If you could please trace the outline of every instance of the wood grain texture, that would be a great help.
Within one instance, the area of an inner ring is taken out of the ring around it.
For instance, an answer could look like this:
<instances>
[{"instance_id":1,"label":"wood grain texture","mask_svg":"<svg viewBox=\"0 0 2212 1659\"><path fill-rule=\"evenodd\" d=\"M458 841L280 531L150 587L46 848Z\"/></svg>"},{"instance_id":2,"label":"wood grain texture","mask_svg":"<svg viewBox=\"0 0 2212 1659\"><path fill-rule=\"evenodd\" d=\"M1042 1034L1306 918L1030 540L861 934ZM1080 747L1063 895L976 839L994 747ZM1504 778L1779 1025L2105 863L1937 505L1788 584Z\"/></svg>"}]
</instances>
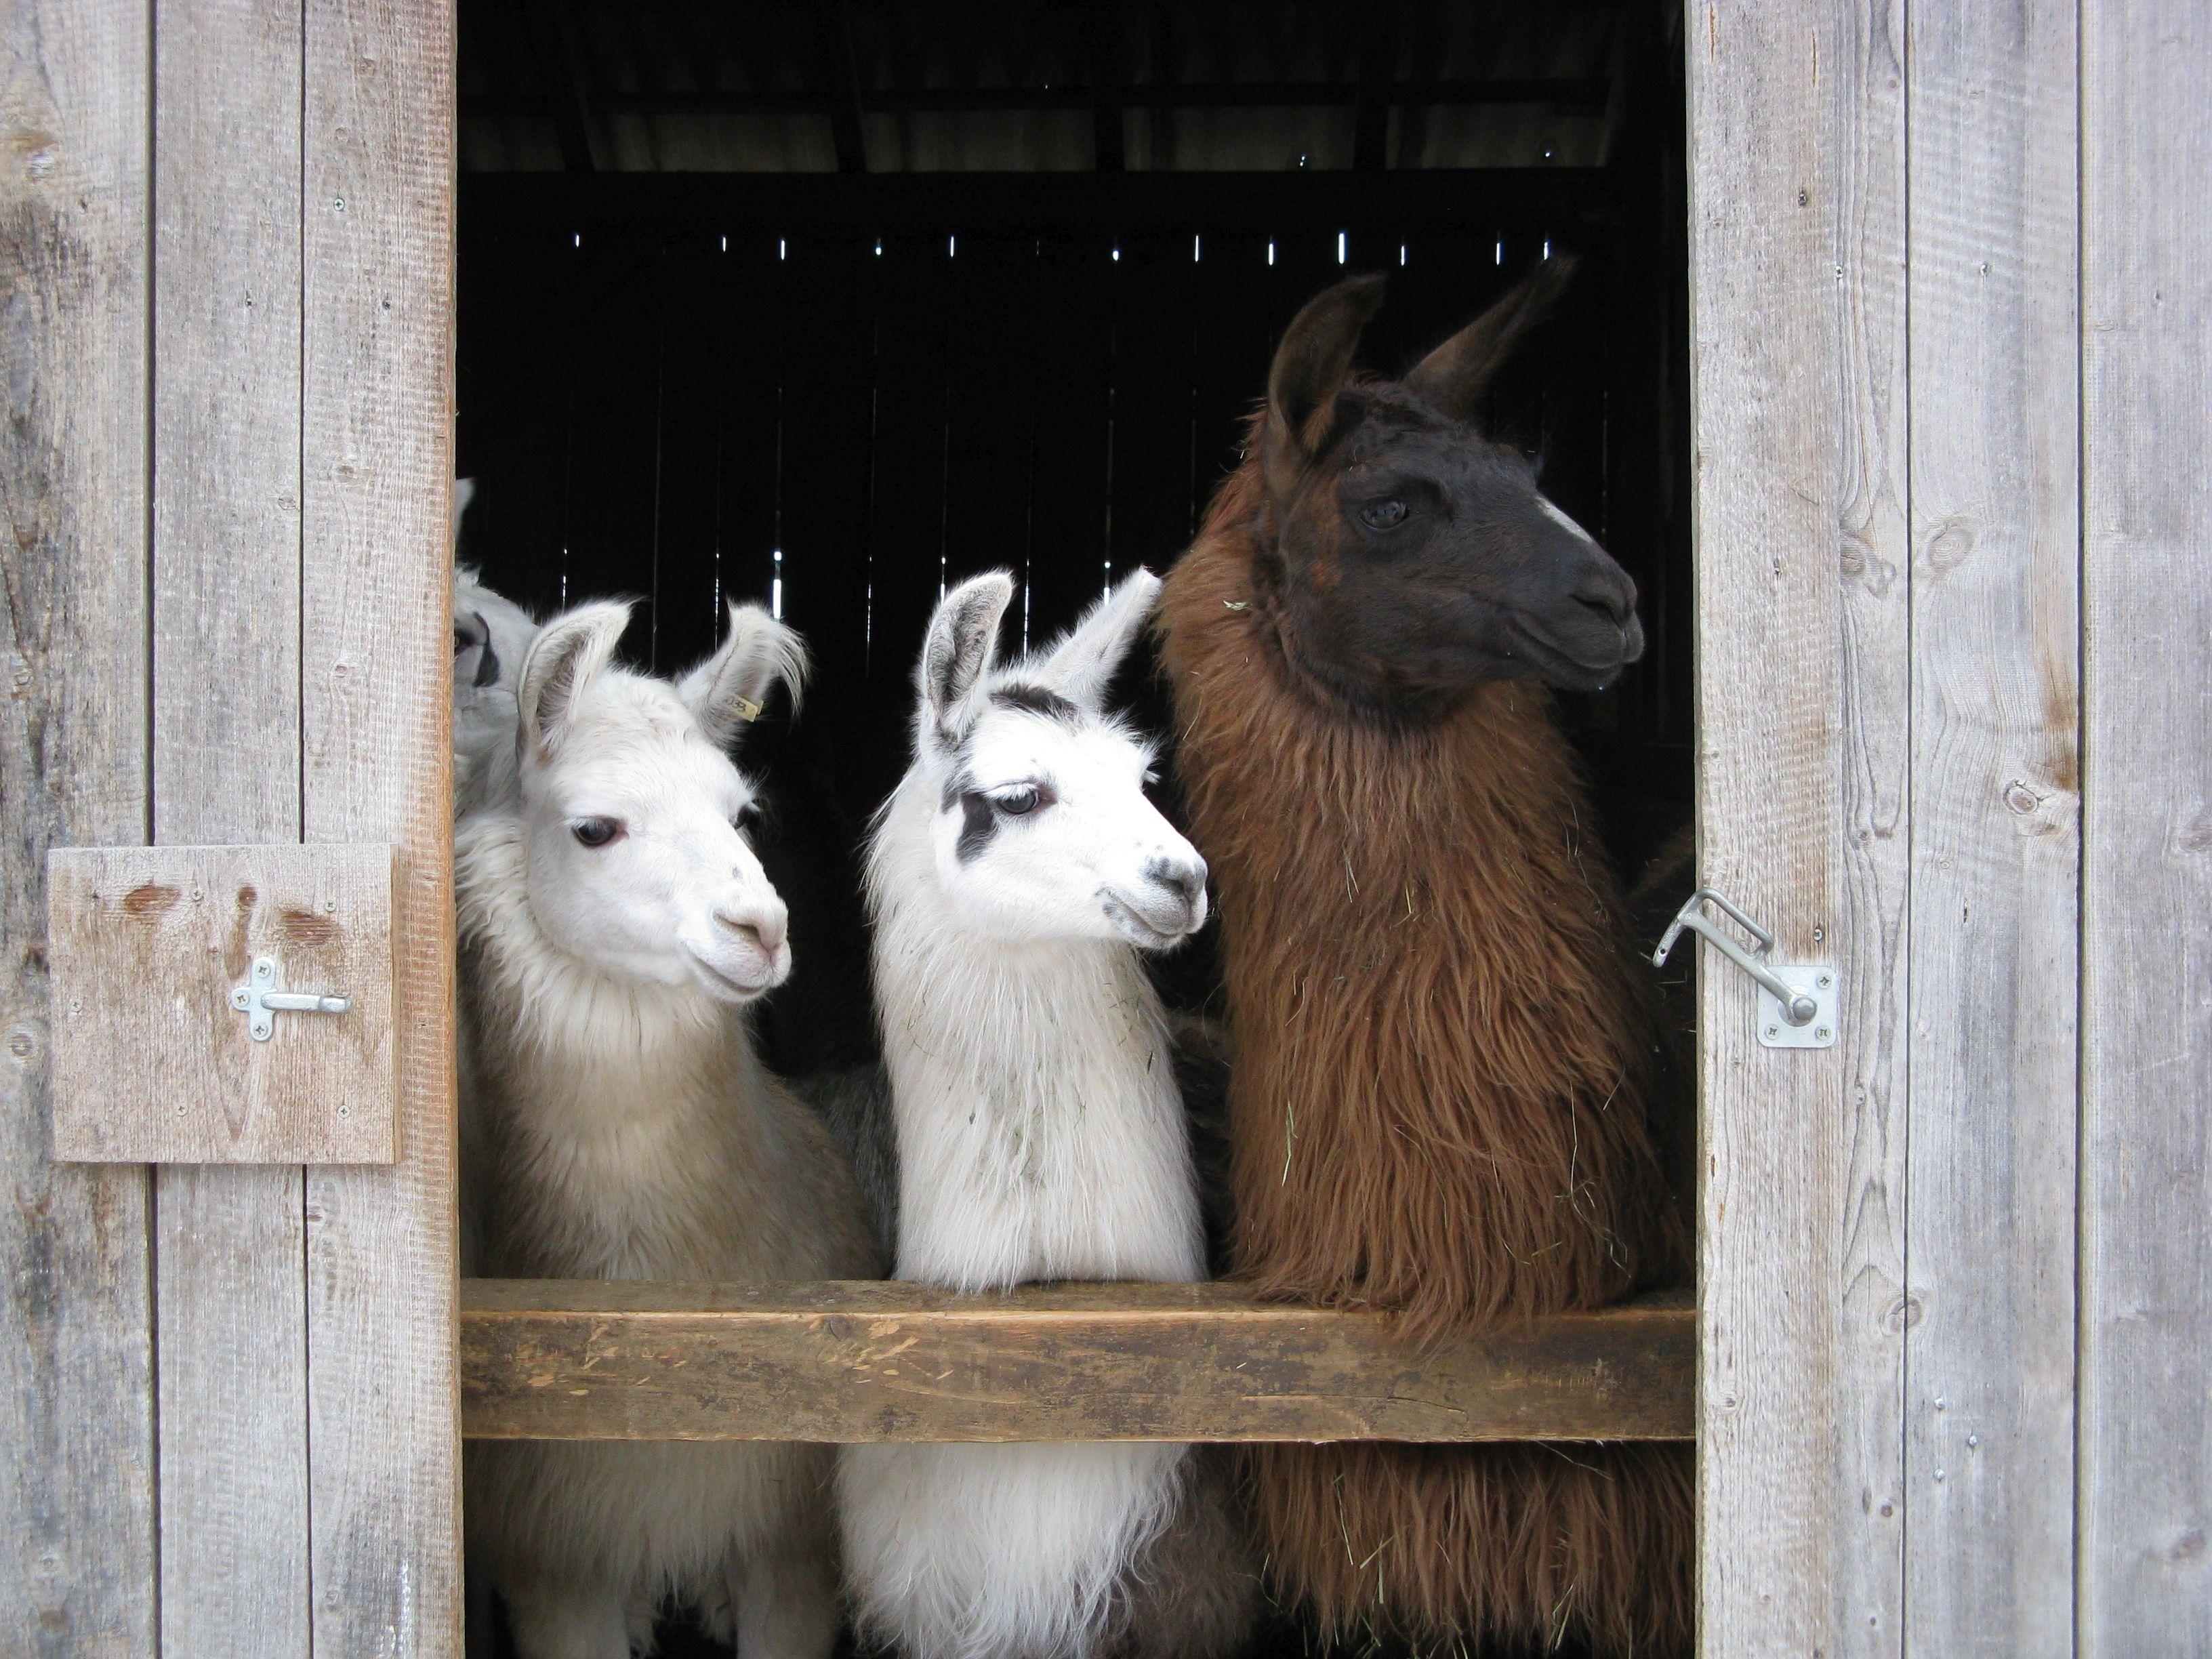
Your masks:
<instances>
[{"instance_id":1,"label":"wood grain texture","mask_svg":"<svg viewBox=\"0 0 2212 1659\"><path fill-rule=\"evenodd\" d=\"M304 829L310 842L385 840L398 848L396 916L398 1160L388 1168L315 1168L307 1180L314 1651L426 1659L460 1653L462 1631L453 1066L454 973L450 804L450 495L453 474L453 9L449 0L400 7L374 0L310 0L306 8L304 465L307 590L316 597L303 621Z\"/></svg>"},{"instance_id":2,"label":"wood grain texture","mask_svg":"<svg viewBox=\"0 0 2212 1659\"><path fill-rule=\"evenodd\" d=\"M57 849L49 863L50 951L55 1000L52 1067L56 1158L93 1161L258 1164L390 1162L392 1142L392 849L383 846ZM262 956L279 963L283 989L343 994L352 1006L342 1015L276 1012L270 1037L257 1042L229 996Z\"/></svg>"},{"instance_id":3,"label":"wood grain texture","mask_svg":"<svg viewBox=\"0 0 2212 1659\"><path fill-rule=\"evenodd\" d=\"M2079 780L2075 10L2066 0L2021 0L2002 6L1915 9L1909 65L1911 390L1912 635L1911 1115L1906 1211L1908 1276L1917 1314L1906 1344L1906 1644L1912 1652L2011 1659L2073 1651L2074 1316Z\"/></svg>"},{"instance_id":4,"label":"wood grain texture","mask_svg":"<svg viewBox=\"0 0 2212 1659\"><path fill-rule=\"evenodd\" d=\"M154 0L153 721L154 840L158 843L296 842L300 837L300 21L297 0ZM307 1659L308 1642L304 1188L299 1167L167 1166L155 1175L162 1649L200 1659Z\"/></svg>"},{"instance_id":5,"label":"wood grain texture","mask_svg":"<svg viewBox=\"0 0 2212 1659\"><path fill-rule=\"evenodd\" d=\"M2087 1659L2212 1651L2212 1420L2205 1407L2205 1357L2212 1347L2212 477L2201 459L2212 448L2212 7L2199 0L2145 6L2097 0L2081 9L2081 286L2083 721L2080 1472L2078 1651Z\"/></svg>"},{"instance_id":6,"label":"wood grain texture","mask_svg":"<svg viewBox=\"0 0 2212 1659\"><path fill-rule=\"evenodd\" d=\"M50 847L139 840L146 835L146 471L148 50L143 6L78 0L9 0L0 9L0 362L8 365L7 436L0 453L0 1652L91 1659L150 1659L155 1643L151 1319L146 1173L137 1169L59 1165L51 1158L44 868Z\"/></svg>"},{"instance_id":7,"label":"wood grain texture","mask_svg":"<svg viewBox=\"0 0 2212 1659\"><path fill-rule=\"evenodd\" d=\"M1905 510L1903 16L1880 0L1826 7L1793 0L1700 0L1687 11L1700 873L1775 930L1783 960L1837 962L1844 995L1840 1042L1829 1051L1769 1051L1755 1044L1750 984L1709 948L1701 960L1700 1643L1705 1654L1898 1652L1902 1595L1901 1354L1912 1305L1905 1290L1901 1202L1906 1082L1907 544Z\"/></svg>"},{"instance_id":8,"label":"wood grain texture","mask_svg":"<svg viewBox=\"0 0 2212 1659\"><path fill-rule=\"evenodd\" d=\"M1420 1351L1395 1338L1387 1317L1255 1302L1232 1285L1069 1285L964 1297L918 1285L869 1282L752 1286L472 1279L464 1284L461 1361L465 1431L472 1437L792 1439L818 1441L1682 1439L1691 1431L1697 1316L1681 1296L1534 1322L1525 1328Z\"/></svg>"}]
</instances>

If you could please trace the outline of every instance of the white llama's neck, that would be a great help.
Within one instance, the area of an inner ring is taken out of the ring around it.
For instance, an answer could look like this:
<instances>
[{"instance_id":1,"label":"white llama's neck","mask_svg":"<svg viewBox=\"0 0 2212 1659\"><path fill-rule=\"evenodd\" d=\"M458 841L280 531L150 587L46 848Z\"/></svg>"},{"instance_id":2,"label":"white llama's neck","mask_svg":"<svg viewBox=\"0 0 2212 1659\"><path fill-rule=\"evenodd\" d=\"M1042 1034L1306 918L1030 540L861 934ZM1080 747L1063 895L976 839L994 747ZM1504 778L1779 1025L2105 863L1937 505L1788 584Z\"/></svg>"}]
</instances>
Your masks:
<instances>
[{"instance_id":1,"label":"white llama's neck","mask_svg":"<svg viewBox=\"0 0 2212 1659\"><path fill-rule=\"evenodd\" d=\"M470 969L464 975L465 1150L483 1227L483 1273L610 1278L768 1276L769 1266L734 1218L760 1212L786 1158L776 1115L760 1109L764 1091L775 1086L757 1055L739 1012L690 988L642 985L602 971L552 945L538 927L528 905L522 826L511 814L467 819L455 834L459 939Z\"/></svg>"},{"instance_id":2,"label":"white llama's neck","mask_svg":"<svg viewBox=\"0 0 2212 1659\"><path fill-rule=\"evenodd\" d=\"M875 977L901 1160L897 1276L973 1290L1055 1278L1189 1280L1204 1277L1203 1252L1187 1132L1158 1004L1133 949L1103 940L1011 943L975 934L955 916L938 883L927 840L934 791L911 772L890 805L871 852L870 899L875 926Z\"/></svg>"}]
</instances>

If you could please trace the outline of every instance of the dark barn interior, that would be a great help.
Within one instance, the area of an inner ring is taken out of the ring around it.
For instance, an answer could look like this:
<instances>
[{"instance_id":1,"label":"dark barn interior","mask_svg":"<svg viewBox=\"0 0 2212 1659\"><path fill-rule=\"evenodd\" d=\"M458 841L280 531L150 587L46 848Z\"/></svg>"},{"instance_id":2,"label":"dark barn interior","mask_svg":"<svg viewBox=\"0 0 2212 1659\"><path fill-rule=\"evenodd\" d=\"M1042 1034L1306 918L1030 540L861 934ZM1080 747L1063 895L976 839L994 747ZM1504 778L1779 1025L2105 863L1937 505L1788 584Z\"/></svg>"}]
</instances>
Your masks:
<instances>
[{"instance_id":1,"label":"dark barn interior","mask_svg":"<svg viewBox=\"0 0 2212 1659\"><path fill-rule=\"evenodd\" d=\"M460 10L459 460L479 489L464 526L462 557L538 613L608 592L641 599L628 651L664 673L710 649L725 595L775 603L816 654L803 722L764 721L748 757L774 801L763 851L793 908L798 980L769 1010L763 1033L777 1063L802 1070L863 1053L871 1040L852 848L904 764L913 661L944 582L1000 566L1021 578L1017 626L1040 642L1069 623L1116 570L1171 564L1237 451L1279 330L1306 297L1349 271L1386 270L1392 290L1366 349L1375 367L1400 368L1547 253L1582 261L1569 301L1494 392L1491 428L1540 457L1547 488L1638 580L1649 652L1621 687L1562 708L1590 766L1605 836L1630 878L1688 813L1690 709L1680 93L1672 18L1659 4L1231 3L698 4L477 0ZM1204 952L1168 965L1172 995L1203 995ZM1128 690L1157 731L1165 700L1136 675Z\"/></svg>"},{"instance_id":2,"label":"dark barn interior","mask_svg":"<svg viewBox=\"0 0 2212 1659\"><path fill-rule=\"evenodd\" d=\"M640 599L628 653L665 674L712 648L726 596L768 602L809 639L816 666L800 722L771 714L741 759L767 786L762 852L793 909L797 973L761 1021L771 1061L796 1072L864 1057L872 1042L855 853L868 817L905 767L914 659L944 584L995 567L1020 579L1012 627L1042 644L1121 571L1172 564L1237 450L1282 326L1311 294L1349 272L1385 270L1391 290L1365 357L1396 371L1547 256L1581 261L1569 301L1493 391L1489 428L1539 458L1547 493L1593 532L1638 581L1648 654L1617 689L1562 702L1561 717L1588 762L1604 840L1630 880L1689 817L1691 719L1685 234L1678 9L1654 0L1322 3L697 3L696 0L471 0L460 8L459 471L478 481L460 550L489 584L538 611L611 592ZM1203 949L1164 965L1170 996L1201 1004L1210 975ZM1165 730L1166 699L1142 672L1126 689L1152 730Z\"/></svg>"}]
</instances>

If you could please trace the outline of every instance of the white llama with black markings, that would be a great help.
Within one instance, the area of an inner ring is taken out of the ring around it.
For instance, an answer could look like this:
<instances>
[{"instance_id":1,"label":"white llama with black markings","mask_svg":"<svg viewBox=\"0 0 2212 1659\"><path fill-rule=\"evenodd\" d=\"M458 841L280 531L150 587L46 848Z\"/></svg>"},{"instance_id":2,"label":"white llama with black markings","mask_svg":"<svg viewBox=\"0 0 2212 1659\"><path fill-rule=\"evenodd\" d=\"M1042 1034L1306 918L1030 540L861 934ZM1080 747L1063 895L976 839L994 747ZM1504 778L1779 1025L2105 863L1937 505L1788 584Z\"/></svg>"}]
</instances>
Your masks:
<instances>
[{"instance_id":1,"label":"white llama with black markings","mask_svg":"<svg viewBox=\"0 0 2212 1659\"><path fill-rule=\"evenodd\" d=\"M1151 608L1158 579L1140 571L1100 604L1063 641L1030 661L994 667L994 639L1012 584L999 573L966 581L941 600L922 653L915 763L881 812L867 866L876 975L898 1157L896 1277L971 1291L1053 1279L1199 1280L1206 1276L1199 1204L1167 1030L1137 953L1176 945L1204 922L1206 866L1145 796L1149 750L1103 709L1103 693ZM1072 1659L1096 1651L1212 1654L1234 1647L1252 1618L1254 1584L1220 1483L1190 1480L1186 1445L1101 1444L849 1446L840 1455L838 1483L849 1590L863 1638L894 1646L903 1659Z\"/></svg>"},{"instance_id":2,"label":"white llama with black markings","mask_svg":"<svg viewBox=\"0 0 2212 1659\"><path fill-rule=\"evenodd\" d=\"M684 1280L815 1279L869 1276L878 1268L850 1179L825 1130L760 1064L744 1007L789 975L785 908L739 829L751 792L724 750L778 683L796 688L804 660L798 637L756 607L732 607L726 643L678 685L626 672L611 662L629 607L599 603L554 619L535 639L518 676L520 771L514 799L464 816L456 831L463 1026L463 1143L471 1270L493 1276ZM654 1608L666 1595L696 1605L745 1659L823 1659L840 1626L827 1448L746 1443L472 1443L465 1459L471 1556L500 1588L522 1659L623 1659L649 1644Z\"/></svg>"}]
</instances>

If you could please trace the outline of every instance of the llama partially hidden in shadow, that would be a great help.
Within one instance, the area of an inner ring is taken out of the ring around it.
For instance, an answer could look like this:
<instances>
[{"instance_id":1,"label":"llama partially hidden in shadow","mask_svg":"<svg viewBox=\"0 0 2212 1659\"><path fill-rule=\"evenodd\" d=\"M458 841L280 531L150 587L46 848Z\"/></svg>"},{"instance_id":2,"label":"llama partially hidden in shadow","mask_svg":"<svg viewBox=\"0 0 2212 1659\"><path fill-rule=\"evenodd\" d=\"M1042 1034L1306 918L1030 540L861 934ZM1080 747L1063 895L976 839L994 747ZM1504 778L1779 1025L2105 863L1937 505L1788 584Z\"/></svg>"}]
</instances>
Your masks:
<instances>
[{"instance_id":1,"label":"llama partially hidden in shadow","mask_svg":"<svg viewBox=\"0 0 2212 1659\"><path fill-rule=\"evenodd\" d=\"M995 573L962 584L942 599L923 650L914 765L884 807L869 854L877 998L890 1084L897 1157L896 1277L973 1291L1049 1279L1195 1280L1206 1277L1200 1210L1168 1032L1138 952L1174 945L1204 922L1206 866L1144 795L1149 751L1103 709L1106 686L1150 611L1158 581L1142 572L1121 584L1063 641L1033 660L994 667L994 639L1012 584ZM1200 1659L1234 1650L1253 1619L1258 1586L1218 1462L1197 1463L1182 1444L848 1446L840 1456L838 1486L849 1587L862 1633L908 1659L1073 1659L1099 1651Z\"/></svg>"},{"instance_id":2,"label":"llama partially hidden in shadow","mask_svg":"<svg viewBox=\"0 0 2212 1659\"><path fill-rule=\"evenodd\" d=\"M1583 530L1543 496L1526 461L1476 432L1470 418L1487 380L1567 274L1557 260L1396 382L1352 377L1357 338L1382 297L1380 278L1354 278L1317 296L1292 323L1278 352L1247 460L1213 501L1199 539L1169 577L1159 620L1194 836L1215 872L1232 1039L1231 1110L1237 1268L1269 1295L1398 1310L1413 1341L1605 1303L1685 1270L1685 1234L1654 1141L1664 1068L1650 1005L1627 951L1615 879L1585 837L1585 795L1542 687L1599 688L1641 653L1632 582ZM1686 1650L1691 1620L1692 1465L1685 1448L1370 1446L1258 1448L1250 1455L1259 1540L1277 1586L1331 1634L1389 1633L1431 1650L1466 1644L1643 1655Z\"/></svg>"},{"instance_id":3,"label":"llama partially hidden in shadow","mask_svg":"<svg viewBox=\"0 0 2212 1659\"><path fill-rule=\"evenodd\" d=\"M511 805L520 786L520 750L517 743L517 689L525 658L538 631L536 621L520 606L483 584L475 570L457 565L453 577L453 804L456 818L469 812Z\"/></svg>"},{"instance_id":4,"label":"llama partially hidden in shadow","mask_svg":"<svg viewBox=\"0 0 2212 1659\"><path fill-rule=\"evenodd\" d=\"M871 1276L879 1268L850 1178L826 1131L763 1066L747 1031L745 1006L789 975L785 909L739 830L751 793L724 750L778 684L795 688L804 660L797 637L757 607L732 606L725 646L678 685L627 672L611 662L629 608L599 603L554 619L537 636L519 673L520 773L513 799L464 817L455 831L461 998L465 1256L470 1271L494 1276L688 1280L820 1279ZM665 1595L695 1605L746 1659L823 1659L841 1626L826 1448L748 1443L472 1443L465 1458L470 1550L501 1591L522 1659L622 1659L650 1644L653 1611Z\"/></svg>"}]
</instances>

